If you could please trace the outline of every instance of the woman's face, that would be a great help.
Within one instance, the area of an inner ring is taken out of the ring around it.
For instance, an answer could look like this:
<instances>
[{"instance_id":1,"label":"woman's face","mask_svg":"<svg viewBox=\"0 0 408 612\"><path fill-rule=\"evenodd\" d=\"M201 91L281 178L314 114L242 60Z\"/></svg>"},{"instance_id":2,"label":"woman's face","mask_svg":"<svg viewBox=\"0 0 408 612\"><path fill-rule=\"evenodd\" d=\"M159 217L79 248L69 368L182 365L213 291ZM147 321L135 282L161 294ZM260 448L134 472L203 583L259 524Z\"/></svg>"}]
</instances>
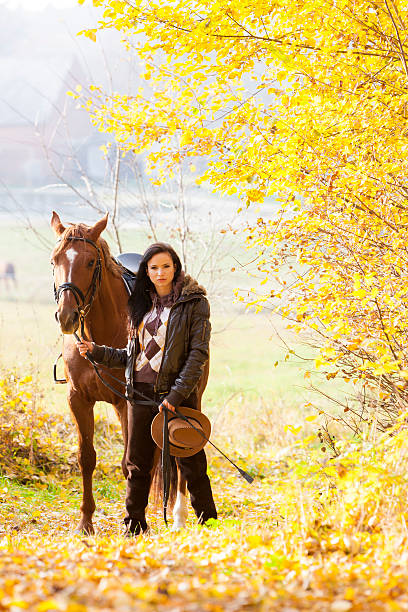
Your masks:
<instances>
[{"instance_id":1,"label":"woman's face","mask_svg":"<svg viewBox=\"0 0 408 612\"><path fill-rule=\"evenodd\" d=\"M172 289L172 282L174 278L176 267L172 260L171 255L167 252L163 252L155 255L147 262L147 274L149 278L154 285L159 296L163 296L169 294Z\"/></svg>"}]
</instances>

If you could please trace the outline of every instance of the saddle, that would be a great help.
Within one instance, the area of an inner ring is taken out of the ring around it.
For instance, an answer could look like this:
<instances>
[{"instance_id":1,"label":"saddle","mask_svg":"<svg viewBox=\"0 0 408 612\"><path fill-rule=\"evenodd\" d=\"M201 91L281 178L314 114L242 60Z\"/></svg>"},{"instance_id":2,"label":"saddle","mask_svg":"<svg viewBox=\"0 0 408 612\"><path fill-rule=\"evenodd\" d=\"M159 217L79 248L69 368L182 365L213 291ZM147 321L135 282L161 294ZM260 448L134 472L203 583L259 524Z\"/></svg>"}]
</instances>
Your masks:
<instances>
[{"instance_id":1,"label":"saddle","mask_svg":"<svg viewBox=\"0 0 408 612\"><path fill-rule=\"evenodd\" d=\"M142 259L142 255L137 253L128 252L126 253L121 253L114 258L124 269L122 273L122 278L129 295L131 294L134 288L136 280L136 275L138 271L140 262Z\"/></svg>"}]
</instances>

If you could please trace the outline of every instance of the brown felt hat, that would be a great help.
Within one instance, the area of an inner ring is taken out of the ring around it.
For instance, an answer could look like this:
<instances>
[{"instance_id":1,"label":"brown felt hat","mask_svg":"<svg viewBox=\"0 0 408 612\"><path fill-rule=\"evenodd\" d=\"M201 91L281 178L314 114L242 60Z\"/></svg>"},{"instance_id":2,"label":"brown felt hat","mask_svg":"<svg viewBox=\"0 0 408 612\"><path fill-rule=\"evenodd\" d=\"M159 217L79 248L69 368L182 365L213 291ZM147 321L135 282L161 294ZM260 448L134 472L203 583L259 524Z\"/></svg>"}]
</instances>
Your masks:
<instances>
[{"instance_id":1,"label":"brown felt hat","mask_svg":"<svg viewBox=\"0 0 408 612\"><path fill-rule=\"evenodd\" d=\"M170 454L179 457L188 457L193 455L200 451L205 445L211 434L211 424L208 418L198 410L180 406L177 411L187 417L191 424L169 411L168 416L169 444ZM151 434L154 441L161 450L163 446L163 430L164 412L159 412L154 419L151 426Z\"/></svg>"}]
</instances>

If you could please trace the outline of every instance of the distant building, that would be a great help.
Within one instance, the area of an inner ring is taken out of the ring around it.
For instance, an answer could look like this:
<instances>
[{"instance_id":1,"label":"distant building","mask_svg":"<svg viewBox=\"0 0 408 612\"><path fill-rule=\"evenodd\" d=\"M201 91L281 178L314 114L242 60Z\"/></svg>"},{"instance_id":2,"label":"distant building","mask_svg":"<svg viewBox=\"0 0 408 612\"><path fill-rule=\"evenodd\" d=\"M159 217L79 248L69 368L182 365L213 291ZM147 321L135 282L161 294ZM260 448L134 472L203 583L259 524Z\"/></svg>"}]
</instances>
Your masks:
<instances>
[{"instance_id":1,"label":"distant building","mask_svg":"<svg viewBox=\"0 0 408 612\"><path fill-rule=\"evenodd\" d=\"M48 60L7 57L2 57L0 64L0 81L2 85L0 96L0 182L9 187L36 188L49 184L67 182L77 183L83 174L93 180L104 176L105 164L99 147L107 138L91 125L89 114L81 108L75 99L67 95L67 91L74 90L79 83L86 89L87 84L85 75L78 60L74 58L70 61Z\"/></svg>"}]
</instances>

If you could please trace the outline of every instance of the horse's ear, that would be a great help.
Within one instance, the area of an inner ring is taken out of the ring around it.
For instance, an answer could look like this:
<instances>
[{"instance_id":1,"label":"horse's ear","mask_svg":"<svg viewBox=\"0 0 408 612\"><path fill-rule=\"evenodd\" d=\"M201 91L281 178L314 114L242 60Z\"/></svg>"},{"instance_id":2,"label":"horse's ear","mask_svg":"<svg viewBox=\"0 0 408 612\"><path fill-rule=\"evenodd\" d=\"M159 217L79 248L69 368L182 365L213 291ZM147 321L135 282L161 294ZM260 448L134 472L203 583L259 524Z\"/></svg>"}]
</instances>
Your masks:
<instances>
[{"instance_id":1,"label":"horse's ear","mask_svg":"<svg viewBox=\"0 0 408 612\"><path fill-rule=\"evenodd\" d=\"M108 219L108 212L104 217L88 230L88 235L89 239L95 242L97 241L100 235L104 230L106 228Z\"/></svg>"},{"instance_id":2,"label":"horse's ear","mask_svg":"<svg viewBox=\"0 0 408 612\"><path fill-rule=\"evenodd\" d=\"M57 236L58 237L62 235L66 228L63 225L58 215L54 210L53 212L50 224L52 228Z\"/></svg>"}]
</instances>

